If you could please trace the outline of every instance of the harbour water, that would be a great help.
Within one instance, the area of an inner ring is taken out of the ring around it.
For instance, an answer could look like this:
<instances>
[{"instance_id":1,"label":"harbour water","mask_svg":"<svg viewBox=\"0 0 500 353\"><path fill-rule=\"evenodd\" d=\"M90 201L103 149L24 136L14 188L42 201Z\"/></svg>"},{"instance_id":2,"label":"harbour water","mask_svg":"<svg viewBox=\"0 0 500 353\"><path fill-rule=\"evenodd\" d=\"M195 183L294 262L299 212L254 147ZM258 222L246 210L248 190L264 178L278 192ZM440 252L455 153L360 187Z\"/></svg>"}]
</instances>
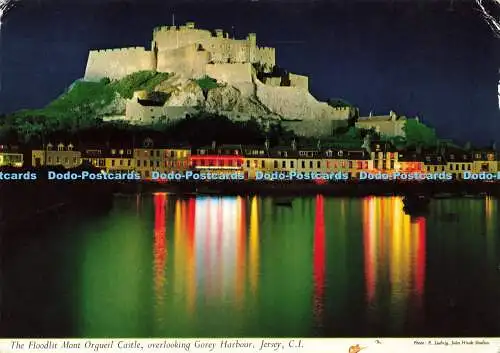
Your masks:
<instances>
[{"instance_id":1,"label":"harbour water","mask_svg":"<svg viewBox=\"0 0 500 353\"><path fill-rule=\"evenodd\" d=\"M2 252L2 293L0 327L2 337L299 337L497 336L500 331L500 207L498 200L488 197L432 200L428 215L412 217L403 213L403 200L398 197L333 198L323 196L294 198L291 205L280 206L270 197L183 197L162 193L150 195L116 196L112 210L100 215L67 214L42 220L36 226L14 229L3 235Z\"/></svg>"}]
</instances>

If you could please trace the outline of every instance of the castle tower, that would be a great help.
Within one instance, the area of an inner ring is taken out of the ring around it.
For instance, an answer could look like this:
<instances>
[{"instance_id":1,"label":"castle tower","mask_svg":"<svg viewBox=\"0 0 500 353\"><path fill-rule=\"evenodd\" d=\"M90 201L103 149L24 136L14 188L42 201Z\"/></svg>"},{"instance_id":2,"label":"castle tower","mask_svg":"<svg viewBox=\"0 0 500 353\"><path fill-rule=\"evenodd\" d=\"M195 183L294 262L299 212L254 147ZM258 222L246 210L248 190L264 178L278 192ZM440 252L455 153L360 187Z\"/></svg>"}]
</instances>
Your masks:
<instances>
[{"instance_id":1,"label":"castle tower","mask_svg":"<svg viewBox=\"0 0 500 353\"><path fill-rule=\"evenodd\" d=\"M252 63L254 63L258 61L257 54L256 34L257 33L249 33L247 37L247 41L249 42L249 56L248 61Z\"/></svg>"},{"instance_id":2,"label":"castle tower","mask_svg":"<svg viewBox=\"0 0 500 353\"><path fill-rule=\"evenodd\" d=\"M195 27L195 22L186 22L186 28L189 29L194 29Z\"/></svg>"}]
</instances>

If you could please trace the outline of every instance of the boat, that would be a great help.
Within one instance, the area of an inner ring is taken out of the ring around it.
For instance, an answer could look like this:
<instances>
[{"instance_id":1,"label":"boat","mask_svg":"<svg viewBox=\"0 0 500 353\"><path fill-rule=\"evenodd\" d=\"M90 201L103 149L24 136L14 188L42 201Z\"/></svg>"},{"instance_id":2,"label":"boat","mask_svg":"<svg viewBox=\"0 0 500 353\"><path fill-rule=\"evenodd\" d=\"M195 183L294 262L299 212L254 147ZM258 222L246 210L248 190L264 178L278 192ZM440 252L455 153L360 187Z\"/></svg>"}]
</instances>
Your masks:
<instances>
[{"instance_id":1,"label":"boat","mask_svg":"<svg viewBox=\"0 0 500 353\"><path fill-rule=\"evenodd\" d=\"M221 190L214 189L210 188L202 187L198 187L194 193L194 194L205 195L220 195L222 194Z\"/></svg>"},{"instance_id":2,"label":"boat","mask_svg":"<svg viewBox=\"0 0 500 353\"><path fill-rule=\"evenodd\" d=\"M454 197L455 196L451 193L437 193L432 197L435 199L446 199Z\"/></svg>"},{"instance_id":3,"label":"boat","mask_svg":"<svg viewBox=\"0 0 500 353\"><path fill-rule=\"evenodd\" d=\"M291 207L292 207L292 203L293 199L291 198L276 198L274 201L274 205L278 206Z\"/></svg>"}]
</instances>

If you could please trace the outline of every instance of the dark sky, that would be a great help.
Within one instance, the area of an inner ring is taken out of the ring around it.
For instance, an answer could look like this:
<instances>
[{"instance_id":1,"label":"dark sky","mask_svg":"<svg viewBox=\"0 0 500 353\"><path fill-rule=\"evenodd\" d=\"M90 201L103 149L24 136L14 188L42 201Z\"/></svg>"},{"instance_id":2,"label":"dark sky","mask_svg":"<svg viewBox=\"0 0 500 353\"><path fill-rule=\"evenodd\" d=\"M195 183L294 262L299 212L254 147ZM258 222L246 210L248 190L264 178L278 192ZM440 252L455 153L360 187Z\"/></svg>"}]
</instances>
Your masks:
<instances>
[{"instance_id":1,"label":"dark sky","mask_svg":"<svg viewBox=\"0 0 500 353\"><path fill-rule=\"evenodd\" d=\"M6 113L22 108L42 107L61 93L71 82L83 76L89 49L129 46L150 46L153 26L171 23L174 11L177 24L192 20L199 27L233 29L237 37L256 31L259 44L276 47L278 64L293 72L310 75L311 92L319 98L341 97L360 107L362 115L367 115L371 109L376 113L388 113L391 109L410 116L419 115L423 121L435 127L443 137L486 143L497 138L500 127L497 93L498 71L500 61L499 40L495 39L472 1L454 1L453 11L449 10L450 1L371 1L357 2L353 0L323 1L208 1L186 1L180 2L148 0L111 1L83 0L78 1L20 0L4 19L1 50L2 89L0 93L0 112Z\"/></svg>"}]
</instances>

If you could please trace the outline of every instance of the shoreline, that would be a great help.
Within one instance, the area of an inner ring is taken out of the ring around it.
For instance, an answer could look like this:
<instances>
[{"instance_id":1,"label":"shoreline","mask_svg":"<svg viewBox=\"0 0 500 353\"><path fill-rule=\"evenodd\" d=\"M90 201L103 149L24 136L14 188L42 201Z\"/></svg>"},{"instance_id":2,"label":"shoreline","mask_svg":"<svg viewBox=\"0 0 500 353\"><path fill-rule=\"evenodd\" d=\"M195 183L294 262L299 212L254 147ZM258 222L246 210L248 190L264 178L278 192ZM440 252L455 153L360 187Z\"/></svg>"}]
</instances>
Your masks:
<instances>
[{"instance_id":1,"label":"shoreline","mask_svg":"<svg viewBox=\"0 0 500 353\"><path fill-rule=\"evenodd\" d=\"M500 197L500 183L480 182L433 182L411 183L383 182L341 182L317 184L312 182L257 182L253 181L231 182L174 182L164 183L141 181L130 183L119 183L114 189L117 193L168 192L182 194L215 195L258 195L281 196L304 196L321 194L331 196L355 197L376 196L392 196L423 195L429 197L442 197L446 196L467 197L484 195Z\"/></svg>"}]
</instances>

